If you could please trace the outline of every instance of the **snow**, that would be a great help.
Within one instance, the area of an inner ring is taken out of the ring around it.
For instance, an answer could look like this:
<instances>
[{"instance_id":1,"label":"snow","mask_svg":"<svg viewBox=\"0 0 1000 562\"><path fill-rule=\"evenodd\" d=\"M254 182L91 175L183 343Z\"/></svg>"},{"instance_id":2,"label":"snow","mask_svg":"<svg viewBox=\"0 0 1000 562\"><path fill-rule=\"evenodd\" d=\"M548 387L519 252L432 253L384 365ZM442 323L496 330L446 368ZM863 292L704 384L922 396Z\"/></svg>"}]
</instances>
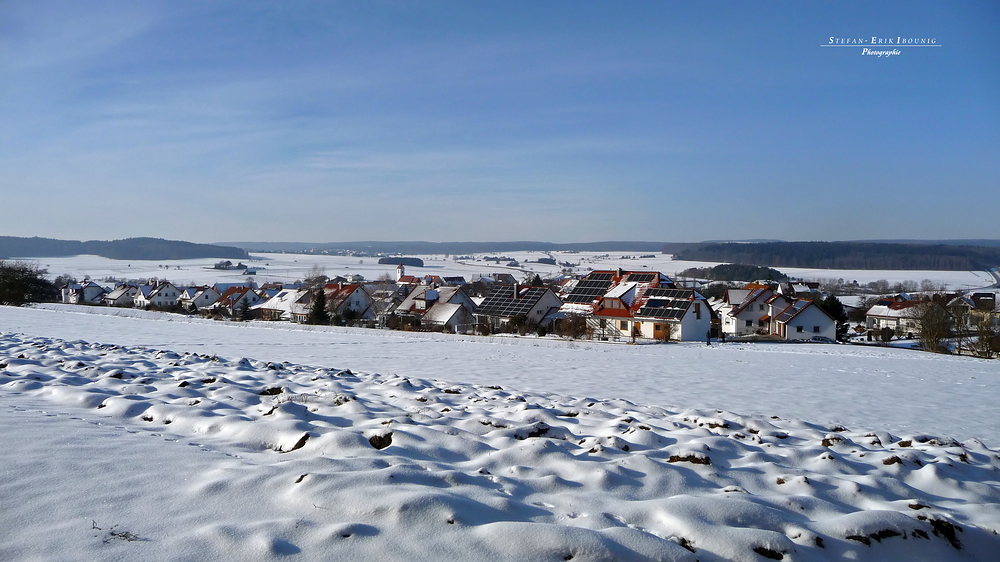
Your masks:
<instances>
[{"instance_id":1,"label":"snow","mask_svg":"<svg viewBox=\"0 0 1000 562\"><path fill-rule=\"evenodd\" d=\"M536 263L540 257L554 257L558 263L569 262L578 265L577 272L584 273L592 269L614 269L659 271L671 277L686 269L694 267L711 267L719 263L672 260L671 254L657 254L652 258L631 257L632 254L591 252L502 252L505 256L514 258L521 266L514 268L481 259L485 254L475 254L472 260L456 260L446 255L418 255L426 264L422 268L407 266L406 273L416 275L463 276L468 280L493 273L512 273L518 280L537 273L544 277L558 275L564 267ZM181 286L194 284L239 283L247 279L240 270L213 270L216 259L172 260L118 260L88 255L60 258L26 258L47 269L52 277L66 273L81 279L86 276L100 282L107 277L133 279L161 278L169 280ZM242 260L258 271L252 278L259 283L274 282L289 283L306 278L314 266L321 267L327 276L360 274L371 281L386 273L395 279L396 265L379 265L376 257L363 257L270 253L254 253L251 260ZM994 279L985 271L850 270L837 270L794 268L777 268L787 275L811 280L843 278L846 282L857 281L861 284L883 279L893 282L929 280L945 284L949 290L965 290L993 285Z\"/></svg>"},{"instance_id":2,"label":"snow","mask_svg":"<svg viewBox=\"0 0 1000 562\"><path fill-rule=\"evenodd\" d=\"M235 324L153 313L51 305L40 309L0 308L0 475L1 551L6 559L169 560L212 559L269 560L696 560L991 560L1000 544L1000 458L996 450L997 363L894 350L832 345L619 345L571 343L539 338L485 338L253 323Z\"/></svg>"},{"instance_id":3,"label":"snow","mask_svg":"<svg viewBox=\"0 0 1000 562\"><path fill-rule=\"evenodd\" d=\"M1000 446L1000 422L992 414L1000 394L1000 362L874 347L816 344L684 343L646 346L564 341L554 338L489 337L295 325L284 322L228 323L155 312L66 305L44 305L37 309L0 307L1 329L40 336L154 347L212 355L249 357L274 362L289 361L313 365L344 365L363 372L390 373L479 384L505 384L521 389L621 398L664 406L718 408L750 414L773 415L901 432L933 432L958 439L977 437ZM941 415L945 399L949 410L967 413L960 416ZM933 416L933 427L927 427L928 415Z\"/></svg>"}]
</instances>

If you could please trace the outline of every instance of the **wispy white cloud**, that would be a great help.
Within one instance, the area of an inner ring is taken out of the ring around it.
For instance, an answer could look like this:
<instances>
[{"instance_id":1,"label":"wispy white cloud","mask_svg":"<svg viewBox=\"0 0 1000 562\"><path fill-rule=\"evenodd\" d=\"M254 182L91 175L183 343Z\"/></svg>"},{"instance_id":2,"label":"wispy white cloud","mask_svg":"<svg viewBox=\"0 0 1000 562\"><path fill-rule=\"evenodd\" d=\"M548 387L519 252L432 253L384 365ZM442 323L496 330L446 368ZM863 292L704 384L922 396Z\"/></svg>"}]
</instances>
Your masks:
<instances>
[{"instance_id":1,"label":"wispy white cloud","mask_svg":"<svg viewBox=\"0 0 1000 562\"><path fill-rule=\"evenodd\" d=\"M0 68L16 71L37 71L52 67L80 64L107 54L139 36L153 25L160 18L155 4L145 3L109 4L102 2L66 2L5 2L0 5Z\"/></svg>"}]
</instances>

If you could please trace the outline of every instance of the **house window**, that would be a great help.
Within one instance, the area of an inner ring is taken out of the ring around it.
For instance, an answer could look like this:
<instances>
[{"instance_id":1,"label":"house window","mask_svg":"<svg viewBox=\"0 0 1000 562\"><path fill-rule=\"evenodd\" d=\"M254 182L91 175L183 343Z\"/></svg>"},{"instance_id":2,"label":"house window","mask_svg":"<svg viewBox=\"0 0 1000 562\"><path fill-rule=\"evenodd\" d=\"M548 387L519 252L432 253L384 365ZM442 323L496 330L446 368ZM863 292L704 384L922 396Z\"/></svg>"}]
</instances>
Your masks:
<instances>
[{"instance_id":1,"label":"house window","mask_svg":"<svg viewBox=\"0 0 1000 562\"><path fill-rule=\"evenodd\" d=\"M765 307L765 305L763 304L759 304L759 311L764 311Z\"/></svg>"},{"instance_id":2,"label":"house window","mask_svg":"<svg viewBox=\"0 0 1000 562\"><path fill-rule=\"evenodd\" d=\"M803 326L796 326L796 332L802 333L804 330Z\"/></svg>"},{"instance_id":3,"label":"house window","mask_svg":"<svg viewBox=\"0 0 1000 562\"><path fill-rule=\"evenodd\" d=\"M746 319L746 327L753 327L753 321L748 319L747 321Z\"/></svg>"},{"instance_id":4,"label":"house window","mask_svg":"<svg viewBox=\"0 0 1000 562\"><path fill-rule=\"evenodd\" d=\"M815 333L819 333L820 331L820 326L813 326L813 332Z\"/></svg>"},{"instance_id":5,"label":"house window","mask_svg":"<svg viewBox=\"0 0 1000 562\"><path fill-rule=\"evenodd\" d=\"M658 332L661 331L662 328L660 324L654 324L654 332Z\"/></svg>"},{"instance_id":6,"label":"house window","mask_svg":"<svg viewBox=\"0 0 1000 562\"><path fill-rule=\"evenodd\" d=\"M620 321L620 329L622 329L623 330L628 328L627 321Z\"/></svg>"},{"instance_id":7,"label":"house window","mask_svg":"<svg viewBox=\"0 0 1000 562\"><path fill-rule=\"evenodd\" d=\"M701 319L700 303L695 302L695 311L696 319L699 320Z\"/></svg>"}]
</instances>

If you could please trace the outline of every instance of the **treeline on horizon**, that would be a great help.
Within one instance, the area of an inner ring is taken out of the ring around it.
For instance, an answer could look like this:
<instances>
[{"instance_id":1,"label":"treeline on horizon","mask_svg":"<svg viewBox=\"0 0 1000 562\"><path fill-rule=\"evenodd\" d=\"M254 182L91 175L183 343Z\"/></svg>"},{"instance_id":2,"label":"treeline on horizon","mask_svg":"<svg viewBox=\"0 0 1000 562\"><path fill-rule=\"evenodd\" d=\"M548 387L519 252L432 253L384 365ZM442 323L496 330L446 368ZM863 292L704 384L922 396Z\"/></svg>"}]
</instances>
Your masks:
<instances>
[{"instance_id":1,"label":"treeline on horizon","mask_svg":"<svg viewBox=\"0 0 1000 562\"><path fill-rule=\"evenodd\" d=\"M860 242L767 242L763 243L720 243L696 245L684 249L674 255L674 259L689 261L710 261L749 265L777 267L793 267L827 269L885 269L946 270L956 271L967 270L980 270L1000 265L1000 247L966 246L938 244L895 244Z\"/></svg>"},{"instance_id":2,"label":"treeline on horizon","mask_svg":"<svg viewBox=\"0 0 1000 562\"><path fill-rule=\"evenodd\" d=\"M278 252L283 251L296 252L343 251L377 253L406 254L470 254L498 252L529 251L584 251L660 252L666 247L677 249L693 245L689 243L675 243L632 241L614 241L571 243L555 243L532 241L488 242L437 242L415 241L358 241L349 242L319 243L315 244L295 242L231 242L227 243L255 252Z\"/></svg>"},{"instance_id":3,"label":"treeline on horizon","mask_svg":"<svg viewBox=\"0 0 1000 562\"><path fill-rule=\"evenodd\" d=\"M109 241L75 241L41 238L25 238L0 236L0 259L20 258L64 257L86 254L121 260L170 260L212 258L245 259L249 258L248 251L239 248L151 238L133 238Z\"/></svg>"}]
</instances>

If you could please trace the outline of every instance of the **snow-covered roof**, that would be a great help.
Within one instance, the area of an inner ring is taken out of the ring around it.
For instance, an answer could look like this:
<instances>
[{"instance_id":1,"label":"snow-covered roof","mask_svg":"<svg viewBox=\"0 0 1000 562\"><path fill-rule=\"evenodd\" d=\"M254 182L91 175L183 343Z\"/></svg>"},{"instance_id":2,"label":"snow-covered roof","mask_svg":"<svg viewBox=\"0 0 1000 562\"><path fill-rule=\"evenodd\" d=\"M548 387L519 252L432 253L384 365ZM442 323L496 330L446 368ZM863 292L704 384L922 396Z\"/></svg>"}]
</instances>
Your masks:
<instances>
[{"instance_id":1,"label":"snow-covered roof","mask_svg":"<svg viewBox=\"0 0 1000 562\"><path fill-rule=\"evenodd\" d=\"M729 299L729 304L738 305L753 291L749 289L728 289L726 293Z\"/></svg>"},{"instance_id":2,"label":"snow-covered roof","mask_svg":"<svg viewBox=\"0 0 1000 562\"><path fill-rule=\"evenodd\" d=\"M914 312L908 308L896 308L885 305L875 305L867 311L866 316L873 316L891 318L913 318Z\"/></svg>"},{"instance_id":3,"label":"snow-covered roof","mask_svg":"<svg viewBox=\"0 0 1000 562\"><path fill-rule=\"evenodd\" d=\"M447 286L434 289L426 285L421 285L414 288L398 306L396 310L405 311L413 311L416 302L422 300L426 301L428 292L433 291L437 294L429 302L448 303L462 288L455 286Z\"/></svg>"},{"instance_id":4,"label":"snow-covered roof","mask_svg":"<svg viewBox=\"0 0 1000 562\"><path fill-rule=\"evenodd\" d=\"M767 291L771 291L769 287L760 287L752 290L729 314L735 316L756 300L764 295Z\"/></svg>"},{"instance_id":5,"label":"snow-covered roof","mask_svg":"<svg viewBox=\"0 0 1000 562\"><path fill-rule=\"evenodd\" d=\"M558 309L567 314L589 315L593 313L593 305L582 303L570 303L566 302Z\"/></svg>"},{"instance_id":6,"label":"snow-covered roof","mask_svg":"<svg viewBox=\"0 0 1000 562\"><path fill-rule=\"evenodd\" d=\"M123 285L113 290L107 294L105 298L111 300L116 300L122 297L133 293L136 291L136 287L128 285Z\"/></svg>"},{"instance_id":7,"label":"snow-covered roof","mask_svg":"<svg viewBox=\"0 0 1000 562\"><path fill-rule=\"evenodd\" d=\"M439 303L432 306L422 317L422 322L433 324L445 324L463 307L459 304L453 303Z\"/></svg>"},{"instance_id":8,"label":"snow-covered roof","mask_svg":"<svg viewBox=\"0 0 1000 562\"><path fill-rule=\"evenodd\" d=\"M636 287L638 283L634 282L627 282L625 283L621 283L609 290L604 296L607 298L621 298Z\"/></svg>"}]
</instances>

